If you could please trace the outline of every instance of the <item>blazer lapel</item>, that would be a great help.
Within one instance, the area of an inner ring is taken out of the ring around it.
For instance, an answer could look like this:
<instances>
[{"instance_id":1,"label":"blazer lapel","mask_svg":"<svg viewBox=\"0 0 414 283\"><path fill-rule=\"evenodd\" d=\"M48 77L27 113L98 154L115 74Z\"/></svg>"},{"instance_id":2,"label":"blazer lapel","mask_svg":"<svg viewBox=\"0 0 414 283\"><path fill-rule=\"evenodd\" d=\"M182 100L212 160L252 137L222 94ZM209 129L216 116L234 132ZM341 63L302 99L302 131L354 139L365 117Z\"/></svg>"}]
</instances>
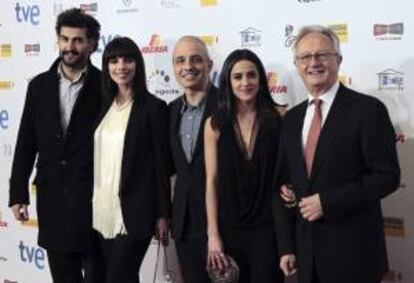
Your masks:
<instances>
[{"instance_id":1,"label":"blazer lapel","mask_svg":"<svg viewBox=\"0 0 414 283\"><path fill-rule=\"evenodd\" d=\"M200 150L203 148L204 142L204 126L206 119L213 113L211 113L213 109L213 104L215 103L216 97L216 90L215 88L212 84L206 94L206 103L204 111L202 118L200 122L200 126L197 138L196 145L194 149L193 157L191 161L192 164L199 154Z\"/></svg>"},{"instance_id":2,"label":"blazer lapel","mask_svg":"<svg viewBox=\"0 0 414 283\"><path fill-rule=\"evenodd\" d=\"M132 162L135 155L137 142L141 132L145 127L145 103L138 102L134 100L128 122L124 139L124 145L121 169L120 192L122 195L123 181L128 179L129 174L131 174L132 168ZM144 138L151 138L149 137L141 137Z\"/></svg>"},{"instance_id":3,"label":"blazer lapel","mask_svg":"<svg viewBox=\"0 0 414 283\"><path fill-rule=\"evenodd\" d=\"M295 121L292 125L292 136L291 145L293 148L292 152L295 155L293 159L298 161L298 174L301 180L308 181L308 177L306 169L306 164L304 156L304 151L302 143L302 130L308 103L307 99L299 106L298 113L298 117L293 121Z\"/></svg>"},{"instance_id":4,"label":"blazer lapel","mask_svg":"<svg viewBox=\"0 0 414 283\"><path fill-rule=\"evenodd\" d=\"M173 109L172 118L171 116L172 121L171 123L173 127L172 134L172 140L177 151L179 152L178 157L182 159L182 164L188 165L188 162L185 156L184 150L183 150L181 142L179 135L180 119L181 115L181 111L183 104L182 100L180 98L179 102Z\"/></svg>"},{"instance_id":5,"label":"blazer lapel","mask_svg":"<svg viewBox=\"0 0 414 283\"><path fill-rule=\"evenodd\" d=\"M329 146L333 143L344 123L348 115L348 101L345 93L345 88L341 85L334 100L325 122L321 132L315 152L314 161L312 166L311 179L312 182L315 177L323 164L323 161L327 159L329 152Z\"/></svg>"}]
</instances>

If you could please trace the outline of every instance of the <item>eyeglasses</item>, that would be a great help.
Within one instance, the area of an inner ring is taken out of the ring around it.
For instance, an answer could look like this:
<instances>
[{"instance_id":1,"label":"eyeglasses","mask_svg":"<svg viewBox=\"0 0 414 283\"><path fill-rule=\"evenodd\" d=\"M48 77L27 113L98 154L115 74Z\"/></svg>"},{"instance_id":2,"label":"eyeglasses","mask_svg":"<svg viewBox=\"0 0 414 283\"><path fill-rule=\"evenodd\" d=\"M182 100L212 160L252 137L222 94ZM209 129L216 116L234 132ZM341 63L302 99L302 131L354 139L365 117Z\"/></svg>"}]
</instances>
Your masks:
<instances>
[{"instance_id":1,"label":"eyeglasses","mask_svg":"<svg viewBox=\"0 0 414 283\"><path fill-rule=\"evenodd\" d=\"M304 54L296 56L295 58L299 63L304 64L309 64L312 60L313 59L318 61L319 62L325 62L333 56L338 56L338 53L328 52L317 52L319 53L311 54Z\"/></svg>"}]
</instances>

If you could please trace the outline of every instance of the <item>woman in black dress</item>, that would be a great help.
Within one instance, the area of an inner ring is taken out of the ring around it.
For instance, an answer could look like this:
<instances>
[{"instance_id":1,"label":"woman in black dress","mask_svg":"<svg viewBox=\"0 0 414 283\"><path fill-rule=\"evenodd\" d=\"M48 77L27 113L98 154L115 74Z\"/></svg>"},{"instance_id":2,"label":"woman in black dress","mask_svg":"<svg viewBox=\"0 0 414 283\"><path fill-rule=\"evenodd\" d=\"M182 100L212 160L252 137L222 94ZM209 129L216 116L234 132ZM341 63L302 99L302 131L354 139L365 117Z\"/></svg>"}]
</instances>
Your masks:
<instances>
[{"instance_id":1,"label":"woman in black dress","mask_svg":"<svg viewBox=\"0 0 414 283\"><path fill-rule=\"evenodd\" d=\"M205 156L207 180L206 185L206 197L208 228L208 266L214 269L223 269L228 264L225 254L232 256L240 267L240 282L269 283L283 282L283 276L278 267L278 254L272 204L276 193L274 186L279 135L281 120L269 92L264 68L259 58L250 50L235 50L229 55L224 63L220 79L218 105L218 111L205 122Z\"/></svg>"}]
</instances>

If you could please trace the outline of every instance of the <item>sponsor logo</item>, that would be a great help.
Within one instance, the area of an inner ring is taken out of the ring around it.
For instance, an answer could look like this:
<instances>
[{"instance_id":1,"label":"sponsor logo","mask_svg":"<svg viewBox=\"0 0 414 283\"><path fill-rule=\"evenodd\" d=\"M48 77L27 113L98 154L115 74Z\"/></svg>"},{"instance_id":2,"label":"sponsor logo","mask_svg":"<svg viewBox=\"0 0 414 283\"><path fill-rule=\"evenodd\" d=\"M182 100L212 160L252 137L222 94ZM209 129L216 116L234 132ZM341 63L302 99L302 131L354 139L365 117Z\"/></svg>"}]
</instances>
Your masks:
<instances>
[{"instance_id":1,"label":"sponsor logo","mask_svg":"<svg viewBox=\"0 0 414 283\"><path fill-rule=\"evenodd\" d=\"M7 279L4 279L4 283L18 283L18 281L11 280Z\"/></svg>"},{"instance_id":2,"label":"sponsor logo","mask_svg":"<svg viewBox=\"0 0 414 283\"><path fill-rule=\"evenodd\" d=\"M183 5L181 5L181 0L161 0L160 3L160 5L164 8L168 9L179 8Z\"/></svg>"},{"instance_id":3,"label":"sponsor logo","mask_svg":"<svg viewBox=\"0 0 414 283\"><path fill-rule=\"evenodd\" d=\"M202 7L218 6L217 5L218 3L217 2L219 1L215 0L200 0L200 3Z\"/></svg>"},{"instance_id":4,"label":"sponsor logo","mask_svg":"<svg viewBox=\"0 0 414 283\"><path fill-rule=\"evenodd\" d=\"M374 24L373 30L373 34L377 40L401 40L404 33L404 24L402 23L395 23L393 24Z\"/></svg>"},{"instance_id":5,"label":"sponsor logo","mask_svg":"<svg viewBox=\"0 0 414 283\"><path fill-rule=\"evenodd\" d=\"M345 23L337 23L335 24L329 24L327 27L336 33L341 43L349 42L348 41L348 25Z\"/></svg>"},{"instance_id":6,"label":"sponsor logo","mask_svg":"<svg viewBox=\"0 0 414 283\"><path fill-rule=\"evenodd\" d=\"M11 144L3 144L2 151L4 156L6 156L11 157L13 154L13 148ZM1 218L0 216L0 220L1 222Z\"/></svg>"},{"instance_id":7,"label":"sponsor logo","mask_svg":"<svg viewBox=\"0 0 414 283\"><path fill-rule=\"evenodd\" d=\"M9 121L10 123L9 112L6 110L0 110L0 131L1 129L5 130L9 128Z\"/></svg>"},{"instance_id":8,"label":"sponsor logo","mask_svg":"<svg viewBox=\"0 0 414 283\"><path fill-rule=\"evenodd\" d=\"M15 8L16 19L18 23L30 23L30 24L35 26L39 25L40 21L40 15L41 15L39 6L35 4L33 5L23 5L16 1Z\"/></svg>"},{"instance_id":9,"label":"sponsor logo","mask_svg":"<svg viewBox=\"0 0 414 283\"><path fill-rule=\"evenodd\" d=\"M41 270L45 268L45 252L42 248L29 246L24 243L21 239L18 246L18 248L20 252L20 258L22 262L30 264L34 264L37 268Z\"/></svg>"},{"instance_id":10,"label":"sponsor logo","mask_svg":"<svg viewBox=\"0 0 414 283\"><path fill-rule=\"evenodd\" d=\"M277 73L275 72L268 72L267 75L268 84L270 93L273 94L283 94L287 93L287 87L288 86L279 84L279 78Z\"/></svg>"},{"instance_id":11,"label":"sponsor logo","mask_svg":"<svg viewBox=\"0 0 414 283\"><path fill-rule=\"evenodd\" d=\"M218 36L210 35L199 35L201 36L197 36L208 46L212 46L218 43Z\"/></svg>"},{"instance_id":12,"label":"sponsor logo","mask_svg":"<svg viewBox=\"0 0 414 283\"><path fill-rule=\"evenodd\" d=\"M397 71L393 69L387 69L383 71L378 73L377 72L378 80L378 90L383 91L403 91L404 89L404 73Z\"/></svg>"},{"instance_id":13,"label":"sponsor logo","mask_svg":"<svg viewBox=\"0 0 414 283\"><path fill-rule=\"evenodd\" d=\"M159 96L172 95L177 95L180 93L179 89L173 87L171 83L171 76L164 70L155 70L155 71L151 73L148 77L148 85L153 87L155 94Z\"/></svg>"},{"instance_id":14,"label":"sponsor logo","mask_svg":"<svg viewBox=\"0 0 414 283\"><path fill-rule=\"evenodd\" d=\"M80 9L86 14L93 14L97 12L98 10L98 3L96 2L92 3L86 4L80 4Z\"/></svg>"},{"instance_id":15,"label":"sponsor logo","mask_svg":"<svg viewBox=\"0 0 414 283\"><path fill-rule=\"evenodd\" d=\"M133 0L122 0L123 7L116 10L118 14L131 13L135 13L139 11L138 8L132 6L133 2Z\"/></svg>"},{"instance_id":16,"label":"sponsor logo","mask_svg":"<svg viewBox=\"0 0 414 283\"><path fill-rule=\"evenodd\" d=\"M241 34L241 46L244 47L249 47L260 46L261 44L261 31L251 27L248 28L240 32Z\"/></svg>"},{"instance_id":17,"label":"sponsor logo","mask_svg":"<svg viewBox=\"0 0 414 283\"><path fill-rule=\"evenodd\" d=\"M96 51L96 52L101 53L102 53L108 43L112 41L114 39L120 37L120 35L116 34L114 35L110 34L108 35L101 35L98 43L98 47Z\"/></svg>"},{"instance_id":18,"label":"sponsor logo","mask_svg":"<svg viewBox=\"0 0 414 283\"><path fill-rule=\"evenodd\" d=\"M385 274L382 279L382 282L402 282L402 273L398 271L392 270L391 270Z\"/></svg>"},{"instance_id":19,"label":"sponsor logo","mask_svg":"<svg viewBox=\"0 0 414 283\"><path fill-rule=\"evenodd\" d=\"M343 84L347 86L348 86L352 85L352 78L348 76L344 75L339 75L338 77L338 81Z\"/></svg>"},{"instance_id":20,"label":"sponsor logo","mask_svg":"<svg viewBox=\"0 0 414 283\"><path fill-rule=\"evenodd\" d=\"M404 219L402 218L388 217L384 217L384 230L386 235L388 236L401 237L405 237L405 230Z\"/></svg>"},{"instance_id":21,"label":"sponsor logo","mask_svg":"<svg viewBox=\"0 0 414 283\"><path fill-rule=\"evenodd\" d=\"M26 55L30 56L39 55L40 53L40 43L35 43L37 44L25 44L24 47L24 51Z\"/></svg>"},{"instance_id":22,"label":"sponsor logo","mask_svg":"<svg viewBox=\"0 0 414 283\"><path fill-rule=\"evenodd\" d=\"M287 47L291 47L293 44L296 38L296 37L293 32L294 30L294 26L292 25L286 25L285 28L285 37L284 46Z\"/></svg>"},{"instance_id":23,"label":"sponsor logo","mask_svg":"<svg viewBox=\"0 0 414 283\"><path fill-rule=\"evenodd\" d=\"M7 90L11 89L14 85L12 81L4 81L0 80L0 90Z\"/></svg>"},{"instance_id":24,"label":"sponsor logo","mask_svg":"<svg viewBox=\"0 0 414 283\"><path fill-rule=\"evenodd\" d=\"M10 57L12 56L12 45L10 44L0 44L0 57L5 57L3 58Z\"/></svg>"},{"instance_id":25,"label":"sponsor logo","mask_svg":"<svg viewBox=\"0 0 414 283\"><path fill-rule=\"evenodd\" d=\"M7 227L7 222L2 220L2 213L0 210L0 227Z\"/></svg>"},{"instance_id":26,"label":"sponsor logo","mask_svg":"<svg viewBox=\"0 0 414 283\"><path fill-rule=\"evenodd\" d=\"M168 51L168 46L164 45L162 45L161 38L162 37L158 34L153 34L151 38L148 46L143 47L141 51L142 51L143 54L154 53L167 53Z\"/></svg>"}]
</instances>

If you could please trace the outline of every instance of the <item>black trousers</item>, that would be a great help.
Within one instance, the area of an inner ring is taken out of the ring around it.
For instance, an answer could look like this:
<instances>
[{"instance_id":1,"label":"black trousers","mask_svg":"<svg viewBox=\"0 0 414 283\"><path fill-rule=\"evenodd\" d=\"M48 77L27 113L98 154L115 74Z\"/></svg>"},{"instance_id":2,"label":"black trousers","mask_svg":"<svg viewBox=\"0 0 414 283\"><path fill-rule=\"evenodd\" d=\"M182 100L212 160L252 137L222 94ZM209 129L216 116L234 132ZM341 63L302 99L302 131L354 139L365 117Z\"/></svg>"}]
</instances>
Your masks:
<instances>
[{"instance_id":1,"label":"black trousers","mask_svg":"<svg viewBox=\"0 0 414 283\"><path fill-rule=\"evenodd\" d=\"M99 234L99 240L103 253L105 273L105 280L100 283L139 283L139 270L143 259L150 243L151 239L137 239L127 235L120 235L113 239L105 239Z\"/></svg>"},{"instance_id":2,"label":"black trousers","mask_svg":"<svg viewBox=\"0 0 414 283\"><path fill-rule=\"evenodd\" d=\"M233 257L239 266L240 270L240 278L239 283L280 283L284 282L284 277L279 267L279 260L275 232L272 224L252 229L232 229L232 231L221 231L224 245L224 251Z\"/></svg>"},{"instance_id":3,"label":"black trousers","mask_svg":"<svg viewBox=\"0 0 414 283\"><path fill-rule=\"evenodd\" d=\"M103 283L103 274L102 257L97 246L92 248L88 252L82 253L81 252L75 253L63 253L50 250L47 250L47 253L51 275L54 283Z\"/></svg>"},{"instance_id":4,"label":"black trousers","mask_svg":"<svg viewBox=\"0 0 414 283\"><path fill-rule=\"evenodd\" d=\"M175 243L180 266L181 272L183 277L184 283L211 283L206 271L207 255L207 240L202 238L192 238L190 239L186 239L176 240Z\"/></svg>"}]
</instances>

